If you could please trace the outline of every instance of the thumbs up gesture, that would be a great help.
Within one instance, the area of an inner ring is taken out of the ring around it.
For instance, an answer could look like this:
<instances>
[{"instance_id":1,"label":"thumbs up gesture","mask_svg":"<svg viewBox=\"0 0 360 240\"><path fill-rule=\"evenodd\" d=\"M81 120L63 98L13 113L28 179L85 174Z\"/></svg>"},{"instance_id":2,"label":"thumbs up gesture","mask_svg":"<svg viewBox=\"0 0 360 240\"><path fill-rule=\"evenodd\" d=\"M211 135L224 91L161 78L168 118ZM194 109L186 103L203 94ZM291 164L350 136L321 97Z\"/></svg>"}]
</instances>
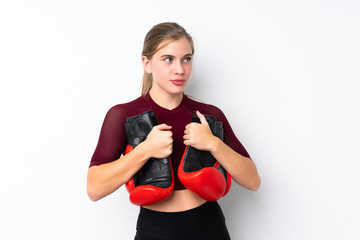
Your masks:
<instances>
[{"instance_id":1,"label":"thumbs up gesture","mask_svg":"<svg viewBox=\"0 0 360 240\"><path fill-rule=\"evenodd\" d=\"M211 151L213 144L216 139L216 138L212 133L206 120L205 116L198 111L196 111L196 113L201 123L197 123L193 122L187 125L185 129L183 139L184 137L184 144L186 145L190 145L198 150Z\"/></svg>"}]
</instances>

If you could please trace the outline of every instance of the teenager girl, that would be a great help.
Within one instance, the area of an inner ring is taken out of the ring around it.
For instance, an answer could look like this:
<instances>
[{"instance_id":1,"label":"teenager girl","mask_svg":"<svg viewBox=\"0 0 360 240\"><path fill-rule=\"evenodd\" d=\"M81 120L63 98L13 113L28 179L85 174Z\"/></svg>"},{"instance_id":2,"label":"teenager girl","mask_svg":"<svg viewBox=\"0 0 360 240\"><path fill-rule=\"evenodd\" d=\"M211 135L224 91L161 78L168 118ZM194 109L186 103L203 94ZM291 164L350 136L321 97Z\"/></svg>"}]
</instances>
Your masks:
<instances>
[{"instance_id":1,"label":"teenager girl","mask_svg":"<svg viewBox=\"0 0 360 240\"><path fill-rule=\"evenodd\" d=\"M88 172L87 188L90 199L96 201L110 194L129 181L150 158L159 158L170 157L174 173L175 184L173 193L166 199L152 205L140 207L135 239L140 240L213 239L230 239L222 209L216 201L206 201L191 191L185 188L177 176L178 167L186 146L190 145L196 149L209 151L226 170L237 184L254 191L259 188L260 180L256 166L243 146L239 141L232 130L225 116L219 108L193 100L184 94L184 90L189 80L192 69L192 60L194 52L194 45L191 37L184 28L175 23L161 23L153 27L148 33L145 38L142 54L142 60L144 71L141 96L133 101L112 107L106 115L101 131L99 141L92 158ZM153 127L146 139L127 154L123 155L128 142L124 125L126 118L137 115L152 109L159 122L158 126ZM213 116L223 124L224 136L223 141L213 135L203 114ZM191 123L194 111L202 123Z\"/></svg>"}]
</instances>

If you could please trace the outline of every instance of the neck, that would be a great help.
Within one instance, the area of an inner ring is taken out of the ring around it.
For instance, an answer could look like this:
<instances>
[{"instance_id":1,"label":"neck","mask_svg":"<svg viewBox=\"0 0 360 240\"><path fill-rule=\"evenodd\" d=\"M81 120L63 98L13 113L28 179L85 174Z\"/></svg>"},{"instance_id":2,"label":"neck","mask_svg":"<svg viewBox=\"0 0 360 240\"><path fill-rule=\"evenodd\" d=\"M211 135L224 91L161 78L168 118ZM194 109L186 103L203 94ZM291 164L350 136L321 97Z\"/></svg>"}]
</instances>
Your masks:
<instances>
[{"instance_id":1,"label":"neck","mask_svg":"<svg viewBox=\"0 0 360 240\"><path fill-rule=\"evenodd\" d=\"M158 94L152 89L150 89L149 93L154 102L160 106L169 110L171 110L179 106L183 98L183 93L175 94L174 95L170 94Z\"/></svg>"}]
</instances>

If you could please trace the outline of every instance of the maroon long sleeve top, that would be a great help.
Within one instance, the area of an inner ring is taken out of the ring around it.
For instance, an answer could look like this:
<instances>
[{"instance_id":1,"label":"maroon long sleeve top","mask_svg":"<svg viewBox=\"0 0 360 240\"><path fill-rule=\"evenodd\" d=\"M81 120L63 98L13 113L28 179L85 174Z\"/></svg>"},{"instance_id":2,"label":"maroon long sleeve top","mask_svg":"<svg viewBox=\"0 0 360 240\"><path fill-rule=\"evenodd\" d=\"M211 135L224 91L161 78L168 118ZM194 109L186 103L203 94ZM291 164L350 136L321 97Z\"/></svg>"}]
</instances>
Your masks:
<instances>
[{"instance_id":1,"label":"maroon long sleeve top","mask_svg":"<svg viewBox=\"0 0 360 240\"><path fill-rule=\"evenodd\" d=\"M124 152L127 145L127 138L124 124L127 117L138 115L152 109L160 124L164 123L168 125L172 126L173 140L173 152L170 156L175 176L175 190L180 190L185 188L178 179L177 172L182 156L186 147L183 142L183 138L185 126L191 122L194 111L198 110L200 113L214 116L217 120L222 122L224 133L224 143L238 153L245 157L251 157L235 135L230 125L222 111L218 108L212 105L202 103L191 99L185 95L184 96L179 106L171 110L166 109L156 104L151 98L149 94L145 95L130 102L113 106L106 114L102 127L98 143L91 160L89 167L111 162L120 158Z\"/></svg>"}]
</instances>

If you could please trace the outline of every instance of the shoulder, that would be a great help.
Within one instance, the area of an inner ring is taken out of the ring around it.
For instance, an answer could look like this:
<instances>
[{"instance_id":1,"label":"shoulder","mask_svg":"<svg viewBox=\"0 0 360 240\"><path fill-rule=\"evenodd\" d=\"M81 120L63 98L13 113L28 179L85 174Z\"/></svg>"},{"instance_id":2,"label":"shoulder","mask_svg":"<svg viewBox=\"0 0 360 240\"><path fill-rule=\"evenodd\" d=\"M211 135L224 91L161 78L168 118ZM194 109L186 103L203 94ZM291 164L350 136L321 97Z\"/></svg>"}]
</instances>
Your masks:
<instances>
[{"instance_id":1,"label":"shoulder","mask_svg":"<svg viewBox=\"0 0 360 240\"><path fill-rule=\"evenodd\" d=\"M118 104L111 107L108 111L105 118L110 118L108 117L115 118L120 118L124 119L131 116L137 115L148 110L148 105L143 97L139 97L129 102Z\"/></svg>"}]
</instances>

